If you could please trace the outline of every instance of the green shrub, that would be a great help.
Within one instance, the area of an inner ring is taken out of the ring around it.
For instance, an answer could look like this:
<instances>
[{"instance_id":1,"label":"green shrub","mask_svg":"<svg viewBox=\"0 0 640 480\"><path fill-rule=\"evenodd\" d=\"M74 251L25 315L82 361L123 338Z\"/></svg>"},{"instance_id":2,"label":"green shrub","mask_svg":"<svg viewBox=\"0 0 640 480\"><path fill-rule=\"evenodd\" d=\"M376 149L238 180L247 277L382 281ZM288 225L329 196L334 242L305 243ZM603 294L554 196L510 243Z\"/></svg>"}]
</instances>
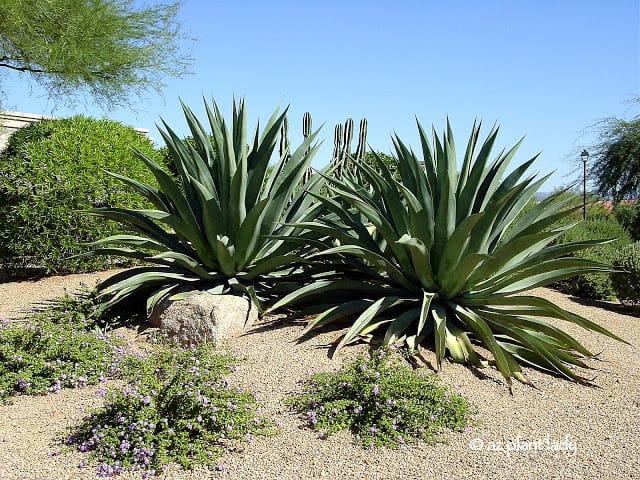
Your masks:
<instances>
[{"instance_id":1,"label":"green shrub","mask_svg":"<svg viewBox=\"0 0 640 480\"><path fill-rule=\"evenodd\" d=\"M613 215L603 215L595 218L588 218L564 233L560 240L564 242L568 242L601 239L616 239L615 241L578 252L574 255L578 257L611 265L616 254L620 248L631 243L631 239L625 229L618 223ZM558 289L571 295L587 298L608 300L616 298L616 294L609 273L605 272L592 272L581 274L571 278L562 280L556 284Z\"/></svg>"},{"instance_id":2,"label":"green shrub","mask_svg":"<svg viewBox=\"0 0 640 480\"><path fill-rule=\"evenodd\" d=\"M460 430L468 426L468 404L465 398L448 390L435 375L425 376L418 374L392 357L389 349L379 349L370 356L361 355L337 372L313 373L303 383L304 393L290 397L287 402L304 415L307 424L323 438L337 431L349 429L355 437L356 442L366 446L397 446L423 440L431 442L443 440L445 430Z\"/></svg>"},{"instance_id":3,"label":"green shrub","mask_svg":"<svg viewBox=\"0 0 640 480\"><path fill-rule=\"evenodd\" d=\"M633 203L620 203L615 206L614 210L614 214L619 223L625 228L634 241L640 241L640 202Z\"/></svg>"},{"instance_id":4,"label":"green shrub","mask_svg":"<svg viewBox=\"0 0 640 480\"><path fill-rule=\"evenodd\" d=\"M120 230L102 219L85 216L77 210L116 205L128 208L143 208L148 205L140 195L123 186L121 182L103 171L106 170L129 176L142 181L153 182L153 176L135 156L130 148L135 148L150 156L156 156L156 151L150 140L142 136L132 128L113 121L76 116L71 118L39 121L19 130L12 135L6 148L0 155L0 267L13 274L22 272L51 273L83 272L103 269L112 265L115 261L97 257L68 258L88 249L78 244L96 240Z\"/></svg>"},{"instance_id":5,"label":"green shrub","mask_svg":"<svg viewBox=\"0 0 640 480\"><path fill-rule=\"evenodd\" d=\"M27 394L32 395L56 392L62 388L75 388L95 384L104 379L119 373L122 365L122 341L112 335L106 336L93 329L93 319L89 317L94 308L88 303L70 298L62 298L54 305L24 321L16 322L4 321L0 326L0 401L5 401L10 397L17 394Z\"/></svg>"},{"instance_id":6,"label":"green shrub","mask_svg":"<svg viewBox=\"0 0 640 480\"><path fill-rule=\"evenodd\" d=\"M617 297L624 305L633 306L640 306L640 241L623 247L614 255L613 264L617 269L624 270L624 272L615 272L611 274L611 281Z\"/></svg>"},{"instance_id":7,"label":"green shrub","mask_svg":"<svg viewBox=\"0 0 640 480\"><path fill-rule=\"evenodd\" d=\"M256 403L254 395L231 386L223 376L232 369L233 357L216 353L211 345L203 344L193 349L161 348L140 362L139 373L124 388L112 389L107 393L107 404L86 418L68 437L67 443L76 446L82 452L89 452L100 476L112 476L124 471L141 471L144 477L158 473L172 462L187 469L199 464L213 465L231 441L251 441L253 435L272 433L274 427L256 412Z\"/></svg>"}]
</instances>

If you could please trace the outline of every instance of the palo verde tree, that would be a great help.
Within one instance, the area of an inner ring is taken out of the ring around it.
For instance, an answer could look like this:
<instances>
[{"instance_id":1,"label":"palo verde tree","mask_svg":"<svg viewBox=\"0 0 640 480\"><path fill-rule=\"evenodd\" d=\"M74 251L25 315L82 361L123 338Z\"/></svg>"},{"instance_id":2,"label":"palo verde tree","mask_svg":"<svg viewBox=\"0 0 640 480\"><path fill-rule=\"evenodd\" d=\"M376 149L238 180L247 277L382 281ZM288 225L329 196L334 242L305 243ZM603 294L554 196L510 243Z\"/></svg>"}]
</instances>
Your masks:
<instances>
[{"instance_id":1,"label":"palo verde tree","mask_svg":"<svg viewBox=\"0 0 640 480\"><path fill-rule=\"evenodd\" d=\"M56 102L72 104L84 96L88 96L103 107L128 104L132 96L139 96L147 89L161 90L164 76L180 76L186 73L191 60L181 49L180 40L185 39L176 18L181 2L156 3L141 7L133 0L1 0L0 5L0 80L11 72L18 72L41 85Z\"/></svg>"},{"instance_id":2,"label":"palo verde tree","mask_svg":"<svg viewBox=\"0 0 640 480\"><path fill-rule=\"evenodd\" d=\"M597 126L600 130L600 143L593 147L594 159L588 175L596 186L599 194L606 197L611 197L615 203L626 198L637 198L640 193L640 115L629 121L617 118L611 118L601 121ZM635 101L640 102L640 98Z\"/></svg>"}]
</instances>

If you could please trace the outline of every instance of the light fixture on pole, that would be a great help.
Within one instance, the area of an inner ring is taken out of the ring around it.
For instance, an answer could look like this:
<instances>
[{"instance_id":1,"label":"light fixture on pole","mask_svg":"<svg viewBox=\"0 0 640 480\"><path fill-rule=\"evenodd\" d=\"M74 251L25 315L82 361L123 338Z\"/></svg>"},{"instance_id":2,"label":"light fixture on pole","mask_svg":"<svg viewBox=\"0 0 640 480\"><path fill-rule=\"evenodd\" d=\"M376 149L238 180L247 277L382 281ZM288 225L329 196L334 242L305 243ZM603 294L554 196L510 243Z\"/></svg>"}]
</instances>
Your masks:
<instances>
[{"instance_id":1,"label":"light fixture on pole","mask_svg":"<svg viewBox=\"0 0 640 480\"><path fill-rule=\"evenodd\" d=\"M580 155L581 159L583 163L583 220L587 219L586 218L586 166L589 155L588 151L584 148Z\"/></svg>"}]
</instances>

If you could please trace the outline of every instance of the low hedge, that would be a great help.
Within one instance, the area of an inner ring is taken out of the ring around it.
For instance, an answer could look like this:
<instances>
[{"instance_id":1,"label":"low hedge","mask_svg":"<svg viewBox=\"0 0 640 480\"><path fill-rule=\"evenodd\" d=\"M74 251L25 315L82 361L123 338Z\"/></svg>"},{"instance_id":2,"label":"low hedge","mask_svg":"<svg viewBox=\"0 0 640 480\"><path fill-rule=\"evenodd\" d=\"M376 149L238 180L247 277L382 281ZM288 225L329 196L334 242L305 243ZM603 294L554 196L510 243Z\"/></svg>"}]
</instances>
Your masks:
<instances>
[{"instance_id":1,"label":"low hedge","mask_svg":"<svg viewBox=\"0 0 640 480\"><path fill-rule=\"evenodd\" d=\"M593 218L588 218L574 226L561 237L558 241L567 242L600 239L616 239L612 242L581 251L579 255L584 258L611 265L618 250L632 242L626 230L618 223L612 214L604 214ZM617 297L609 273L603 272L597 272L579 275L559 282L555 286L560 290L571 295L600 300L611 300Z\"/></svg>"},{"instance_id":2,"label":"low hedge","mask_svg":"<svg viewBox=\"0 0 640 480\"><path fill-rule=\"evenodd\" d=\"M613 264L617 271L611 274L611 281L616 294L621 303L628 306L636 307L640 306L640 241L622 248L614 255Z\"/></svg>"}]
</instances>

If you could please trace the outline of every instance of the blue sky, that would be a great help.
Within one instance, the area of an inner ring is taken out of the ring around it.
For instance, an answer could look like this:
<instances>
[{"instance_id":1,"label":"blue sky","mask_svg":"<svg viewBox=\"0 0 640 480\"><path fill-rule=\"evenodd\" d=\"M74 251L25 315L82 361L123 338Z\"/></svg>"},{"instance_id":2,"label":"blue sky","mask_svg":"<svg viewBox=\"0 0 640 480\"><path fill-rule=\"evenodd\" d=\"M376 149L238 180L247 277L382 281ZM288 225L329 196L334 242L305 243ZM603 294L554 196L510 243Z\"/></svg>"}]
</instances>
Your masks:
<instances>
[{"instance_id":1,"label":"blue sky","mask_svg":"<svg viewBox=\"0 0 640 480\"><path fill-rule=\"evenodd\" d=\"M2 83L7 95L6 107L20 111L64 116L76 113L104 116L152 130L151 136L160 139L154 127L161 116L179 133L187 133L178 103L179 97L201 113L202 96L215 99L229 113L233 95L245 97L250 118L265 120L276 107L290 105L291 143L299 142L302 113L310 111L316 127L325 124L321 135L326 142L313 164L319 167L327 162L333 145L333 126L351 116L356 122L363 116L369 120L368 140L373 148L387 152L391 149L390 135L396 131L402 139L418 148L415 118L441 132L449 116L461 150L475 118L483 119L486 133L495 121L502 126L497 147L511 147L521 136L527 136L513 164L543 152L533 168L542 173L557 171L541 190L548 190L580 178L571 161L596 138L587 128L606 116L630 118L638 114L639 106L627 102L640 94L640 3L636 0L550 0L382 1L378 0L270 1L247 0L227 1L185 0L180 15L184 30L197 39L187 45L194 59L193 74L179 79L169 79L161 97L151 92L143 101L132 102L131 108L106 112L90 106L73 110L55 107L36 86L26 84L25 77L6 77Z\"/></svg>"}]
</instances>

